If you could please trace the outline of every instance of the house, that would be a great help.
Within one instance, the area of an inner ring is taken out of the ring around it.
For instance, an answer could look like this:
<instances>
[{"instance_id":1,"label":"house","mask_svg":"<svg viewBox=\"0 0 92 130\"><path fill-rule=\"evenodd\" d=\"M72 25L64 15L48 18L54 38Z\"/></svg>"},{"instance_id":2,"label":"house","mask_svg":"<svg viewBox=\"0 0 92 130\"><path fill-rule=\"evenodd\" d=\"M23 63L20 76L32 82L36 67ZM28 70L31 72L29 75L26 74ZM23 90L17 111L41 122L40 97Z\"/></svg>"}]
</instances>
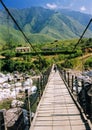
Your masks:
<instances>
[{"instance_id":1,"label":"house","mask_svg":"<svg viewBox=\"0 0 92 130\"><path fill-rule=\"evenodd\" d=\"M30 47L16 47L16 52L30 52Z\"/></svg>"}]
</instances>

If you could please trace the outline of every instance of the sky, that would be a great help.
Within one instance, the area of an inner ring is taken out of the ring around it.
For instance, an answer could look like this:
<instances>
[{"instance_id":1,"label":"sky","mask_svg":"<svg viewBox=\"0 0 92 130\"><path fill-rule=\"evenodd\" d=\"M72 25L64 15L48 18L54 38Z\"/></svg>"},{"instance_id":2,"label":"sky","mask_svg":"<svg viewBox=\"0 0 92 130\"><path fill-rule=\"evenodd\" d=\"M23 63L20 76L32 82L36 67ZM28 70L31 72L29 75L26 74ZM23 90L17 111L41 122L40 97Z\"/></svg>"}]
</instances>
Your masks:
<instances>
[{"instance_id":1,"label":"sky","mask_svg":"<svg viewBox=\"0 0 92 130\"><path fill-rule=\"evenodd\" d=\"M85 13L92 14L92 0L2 0L7 7L10 8L29 8L33 6L39 6L50 9L54 10L61 9L68 9L78 11Z\"/></svg>"}]
</instances>

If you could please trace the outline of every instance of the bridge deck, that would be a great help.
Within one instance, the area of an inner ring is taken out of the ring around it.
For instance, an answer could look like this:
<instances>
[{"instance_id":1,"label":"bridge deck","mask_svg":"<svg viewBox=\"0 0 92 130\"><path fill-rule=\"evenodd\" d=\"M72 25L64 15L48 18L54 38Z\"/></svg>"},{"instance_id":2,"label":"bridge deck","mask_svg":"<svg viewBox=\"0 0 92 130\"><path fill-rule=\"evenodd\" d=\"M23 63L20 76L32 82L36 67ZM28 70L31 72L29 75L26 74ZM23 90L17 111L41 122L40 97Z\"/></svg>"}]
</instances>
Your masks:
<instances>
[{"instance_id":1,"label":"bridge deck","mask_svg":"<svg viewBox=\"0 0 92 130\"><path fill-rule=\"evenodd\" d=\"M30 130L86 130L85 125L81 118L80 114L74 102L69 94L69 93L63 81L60 76L58 71L56 72L55 73L52 69L50 76L49 77L48 84L47 84L41 100L39 104L34 118L31 126Z\"/></svg>"}]
</instances>

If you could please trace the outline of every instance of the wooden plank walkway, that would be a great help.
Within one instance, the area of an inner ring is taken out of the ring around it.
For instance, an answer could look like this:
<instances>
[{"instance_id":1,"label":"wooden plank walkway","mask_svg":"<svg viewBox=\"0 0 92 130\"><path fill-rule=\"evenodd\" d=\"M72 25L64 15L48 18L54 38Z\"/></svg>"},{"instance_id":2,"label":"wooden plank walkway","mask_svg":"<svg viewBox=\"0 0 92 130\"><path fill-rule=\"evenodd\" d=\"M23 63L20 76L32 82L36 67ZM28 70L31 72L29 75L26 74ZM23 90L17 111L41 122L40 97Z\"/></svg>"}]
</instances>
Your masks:
<instances>
[{"instance_id":1,"label":"wooden plank walkway","mask_svg":"<svg viewBox=\"0 0 92 130\"><path fill-rule=\"evenodd\" d=\"M56 73L55 71L54 73L53 68L50 74L49 79L44 92L40 102L37 109L36 113L31 126L30 130L86 130L85 124L84 123L81 118L80 113L77 108L74 102L69 94L69 93L64 83L59 74L58 69Z\"/></svg>"}]
</instances>

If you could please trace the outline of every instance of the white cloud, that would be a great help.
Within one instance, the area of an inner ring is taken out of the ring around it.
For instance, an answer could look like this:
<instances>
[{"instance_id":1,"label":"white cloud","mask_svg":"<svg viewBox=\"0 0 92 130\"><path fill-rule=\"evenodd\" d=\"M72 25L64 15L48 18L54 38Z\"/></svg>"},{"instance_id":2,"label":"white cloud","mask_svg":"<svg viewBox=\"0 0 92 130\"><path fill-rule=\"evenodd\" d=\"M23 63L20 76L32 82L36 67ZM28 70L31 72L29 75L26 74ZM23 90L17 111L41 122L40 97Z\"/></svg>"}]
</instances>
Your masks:
<instances>
[{"instance_id":1,"label":"white cloud","mask_svg":"<svg viewBox=\"0 0 92 130\"><path fill-rule=\"evenodd\" d=\"M53 3L54 4L47 3L46 6L47 7L50 9L56 9L57 7L57 5Z\"/></svg>"},{"instance_id":2,"label":"white cloud","mask_svg":"<svg viewBox=\"0 0 92 130\"><path fill-rule=\"evenodd\" d=\"M86 11L86 10L85 6L83 6L79 9L82 11Z\"/></svg>"}]
</instances>

